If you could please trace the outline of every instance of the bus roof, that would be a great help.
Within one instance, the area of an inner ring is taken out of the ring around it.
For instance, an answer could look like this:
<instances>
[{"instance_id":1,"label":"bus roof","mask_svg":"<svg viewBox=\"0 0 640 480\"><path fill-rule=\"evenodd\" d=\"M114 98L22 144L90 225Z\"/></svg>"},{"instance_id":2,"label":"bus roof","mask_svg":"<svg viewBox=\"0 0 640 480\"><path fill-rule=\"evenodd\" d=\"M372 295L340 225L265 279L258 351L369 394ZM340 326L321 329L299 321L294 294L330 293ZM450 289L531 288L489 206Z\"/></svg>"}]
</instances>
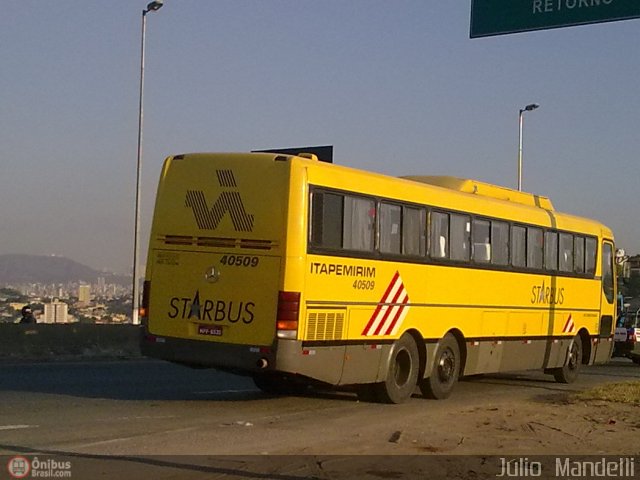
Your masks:
<instances>
[{"instance_id":1,"label":"bus roof","mask_svg":"<svg viewBox=\"0 0 640 480\"><path fill-rule=\"evenodd\" d=\"M548 218L549 213L562 224L561 229L574 229L595 232L606 237L612 237L611 229L596 220L557 211L548 197L527 192L523 192L492 184L471 179L467 179L451 176L428 176L412 175L396 177L346 166L314 161L307 156L289 156L290 159L296 159L306 165L311 165L322 170L340 170L346 174L338 177L339 181L334 175L329 176L330 181L336 185L354 184L351 175L366 176L367 180L362 177L363 183L371 186L368 180L379 179L397 179L451 192L451 200L459 195L467 197L474 197L485 202L478 203L472 210L478 213L488 214L488 209L497 208L500 204L504 207L510 206L515 209L524 208L531 209L530 214L545 212L543 217L534 216L538 218ZM512 210L505 218L522 219L523 212L515 214L516 210ZM527 216L532 222L534 217Z\"/></svg>"},{"instance_id":2,"label":"bus roof","mask_svg":"<svg viewBox=\"0 0 640 480\"><path fill-rule=\"evenodd\" d=\"M487 197L514 202L529 206L538 207L546 210L555 211L552 203L548 197L533 194L514 190L509 188L495 185L471 179L466 179L450 176L402 176L401 178L445 188L456 191L475 194Z\"/></svg>"},{"instance_id":3,"label":"bus roof","mask_svg":"<svg viewBox=\"0 0 640 480\"><path fill-rule=\"evenodd\" d=\"M296 155L265 152L253 152L251 153L194 153L178 155L170 158L181 159L188 157L233 157L237 159L262 157L274 161L293 160L322 171L341 171L346 174L337 177L333 174L329 175L330 183L339 184L344 186L345 182L353 184L353 175L359 175L364 184L370 185L364 178L371 179L402 180L449 191L452 199L460 194L486 200L473 209L478 213L487 211L492 203L495 207L499 204L516 208L520 206L531 208L530 212L543 212L552 213L558 219L562 218L563 228L583 228L596 229L604 236L611 237L612 233L610 229L596 220L564 213L557 212L548 197L520 191L472 179L467 179L451 176L430 176L412 175L396 177L346 166L333 164L320 161L317 156L309 153L300 153ZM513 211L509 218L515 219Z\"/></svg>"}]
</instances>

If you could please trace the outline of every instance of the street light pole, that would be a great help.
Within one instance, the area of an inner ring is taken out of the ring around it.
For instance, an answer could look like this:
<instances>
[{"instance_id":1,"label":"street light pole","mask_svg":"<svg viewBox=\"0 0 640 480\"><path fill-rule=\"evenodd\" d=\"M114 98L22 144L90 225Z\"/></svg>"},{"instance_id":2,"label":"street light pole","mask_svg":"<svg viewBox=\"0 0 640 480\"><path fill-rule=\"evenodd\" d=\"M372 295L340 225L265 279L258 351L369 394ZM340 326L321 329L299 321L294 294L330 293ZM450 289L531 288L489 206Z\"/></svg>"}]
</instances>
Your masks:
<instances>
[{"instance_id":1,"label":"street light pole","mask_svg":"<svg viewBox=\"0 0 640 480\"><path fill-rule=\"evenodd\" d=\"M143 107L144 81L145 49L146 21L146 15L150 12L158 11L163 5L163 0L154 0L148 4L146 9L142 11L141 42L141 55L140 74L139 97L138 122L137 156L136 175L135 210L134 239L133 268L132 317L132 324L139 325L139 251L140 217L141 164L142 160Z\"/></svg>"},{"instance_id":2,"label":"street light pole","mask_svg":"<svg viewBox=\"0 0 640 480\"><path fill-rule=\"evenodd\" d=\"M518 164L518 181L517 185L518 187L518 191L522 191L522 150L523 128L523 113L526 111L532 111L540 107L538 104L530 104L519 110L519 129Z\"/></svg>"}]
</instances>

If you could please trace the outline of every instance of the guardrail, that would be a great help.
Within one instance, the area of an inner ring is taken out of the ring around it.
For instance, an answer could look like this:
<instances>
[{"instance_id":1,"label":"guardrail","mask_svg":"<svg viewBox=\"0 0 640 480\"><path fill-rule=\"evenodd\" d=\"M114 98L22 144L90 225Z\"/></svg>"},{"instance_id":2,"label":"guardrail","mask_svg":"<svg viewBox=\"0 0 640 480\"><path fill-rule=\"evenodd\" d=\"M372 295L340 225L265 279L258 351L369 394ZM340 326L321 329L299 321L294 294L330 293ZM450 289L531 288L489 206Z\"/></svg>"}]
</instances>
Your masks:
<instances>
[{"instance_id":1,"label":"guardrail","mask_svg":"<svg viewBox=\"0 0 640 480\"><path fill-rule=\"evenodd\" d=\"M0 324L0 360L40 359L91 358L131 358L140 357L139 342L140 327L131 325L58 324Z\"/></svg>"}]
</instances>

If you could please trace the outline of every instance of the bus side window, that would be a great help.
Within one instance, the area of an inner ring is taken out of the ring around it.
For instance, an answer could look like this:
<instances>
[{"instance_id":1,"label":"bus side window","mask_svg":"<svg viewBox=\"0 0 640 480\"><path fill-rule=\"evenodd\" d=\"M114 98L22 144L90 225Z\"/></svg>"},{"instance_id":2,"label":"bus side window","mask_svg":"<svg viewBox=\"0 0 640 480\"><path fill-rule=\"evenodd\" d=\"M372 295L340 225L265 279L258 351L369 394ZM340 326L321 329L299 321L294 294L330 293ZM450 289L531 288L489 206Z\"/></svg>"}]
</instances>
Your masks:
<instances>
[{"instance_id":1,"label":"bus side window","mask_svg":"<svg viewBox=\"0 0 640 480\"><path fill-rule=\"evenodd\" d=\"M343 248L347 250L369 251L373 251L374 245L374 231L376 210L374 201L370 199L347 195L344 200Z\"/></svg>"},{"instance_id":2,"label":"bus side window","mask_svg":"<svg viewBox=\"0 0 640 480\"><path fill-rule=\"evenodd\" d=\"M573 251L574 245L573 235L565 233L560 233L559 242L559 270L563 272L574 272L574 253Z\"/></svg>"},{"instance_id":3,"label":"bus side window","mask_svg":"<svg viewBox=\"0 0 640 480\"><path fill-rule=\"evenodd\" d=\"M450 257L452 260L463 261L469 261L470 257L470 231L471 221L469 216L457 214L450 214Z\"/></svg>"},{"instance_id":4,"label":"bus side window","mask_svg":"<svg viewBox=\"0 0 640 480\"><path fill-rule=\"evenodd\" d=\"M385 203L381 203L379 207L379 216L380 228L379 247L381 253L401 254L401 231L402 207L398 205L394 205Z\"/></svg>"},{"instance_id":5,"label":"bus side window","mask_svg":"<svg viewBox=\"0 0 640 480\"><path fill-rule=\"evenodd\" d=\"M491 259L490 226L490 222L486 220L473 219L473 230L472 234L473 238L473 258L475 262L482 263L489 263Z\"/></svg>"},{"instance_id":6,"label":"bus side window","mask_svg":"<svg viewBox=\"0 0 640 480\"><path fill-rule=\"evenodd\" d=\"M420 256L425 256L426 239L425 235L426 211L422 209L404 206L403 208L402 237L402 251L403 255Z\"/></svg>"},{"instance_id":7,"label":"bus side window","mask_svg":"<svg viewBox=\"0 0 640 480\"><path fill-rule=\"evenodd\" d=\"M509 264L509 255L510 251L509 240L509 225L507 222L495 221L491 220L491 263L495 265L502 265L504 266Z\"/></svg>"},{"instance_id":8,"label":"bus side window","mask_svg":"<svg viewBox=\"0 0 640 480\"><path fill-rule=\"evenodd\" d=\"M545 234L544 246L545 264L545 270L556 271L558 268L558 232L548 231Z\"/></svg>"},{"instance_id":9,"label":"bus side window","mask_svg":"<svg viewBox=\"0 0 640 480\"><path fill-rule=\"evenodd\" d=\"M527 227L527 267L533 269L543 269L543 233L542 229L533 227Z\"/></svg>"},{"instance_id":10,"label":"bus side window","mask_svg":"<svg viewBox=\"0 0 640 480\"><path fill-rule=\"evenodd\" d=\"M433 259L448 258L449 221L449 214L437 212L432 212L430 218L430 254Z\"/></svg>"},{"instance_id":11,"label":"bus side window","mask_svg":"<svg viewBox=\"0 0 640 480\"><path fill-rule=\"evenodd\" d=\"M594 238L586 238L585 245L585 272L590 275L595 275L596 267L597 245L597 240Z\"/></svg>"},{"instance_id":12,"label":"bus side window","mask_svg":"<svg viewBox=\"0 0 640 480\"><path fill-rule=\"evenodd\" d=\"M575 273L579 274L583 274L585 271L585 238L580 236L574 236L574 253L575 251L574 265Z\"/></svg>"},{"instance_id":13,"label":"bus side window","mask_svg":"<svg viewBox=\"0 0 640 480\"><path fill-rule=\"evenodd\" d=\"M511 262L512 266L520 268L525 268L527 264L526 261L527 258L526 253L526 228L519 226L513 226L511 230Z\"/></svg>"},{"instance_id":14,"label":"bus side window","mask_svg":"<svg viewBox=\"0 0 640 480\"><path fill-rule=\"evenodd\" d=\"M311 244L315 246L338 249L342 247L343 217L343 204L344 196L335 194L316 191L312 193L311 234Z\"/></svg>"}]
</instances>

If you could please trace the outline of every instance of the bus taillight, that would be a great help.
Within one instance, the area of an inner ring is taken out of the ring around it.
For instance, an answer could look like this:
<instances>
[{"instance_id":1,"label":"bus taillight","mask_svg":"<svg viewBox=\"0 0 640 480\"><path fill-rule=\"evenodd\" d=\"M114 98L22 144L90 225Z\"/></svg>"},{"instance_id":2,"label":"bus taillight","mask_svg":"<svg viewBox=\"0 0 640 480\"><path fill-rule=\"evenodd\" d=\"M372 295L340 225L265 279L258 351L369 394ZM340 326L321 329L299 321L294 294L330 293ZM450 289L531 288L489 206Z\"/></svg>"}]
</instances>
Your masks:
<instances>
[{"instance_id":1,"label":"bus taillight","mask_svg":"<svg viewBox=\"0 0 640 480\"><path fill-rule=\"evenodd\" d=\"M276 325L277 329L277 337L284 339L295 339L297 335L300 301L300 292L291 292L279 291Z\"/></svg>"},{"instance_id":2,"label":"bus taillight","mask_svg":"<svg viewBox=\"0 0 640 480\"><path fill-rule=\"evenodd\" d=\"M148 315L149 311L149 307L150 289L151 281L145 280L143 284L143 288L142 301L138 311L139 316L142 322L146 322Z\"/></svg>"}]
</instances>

